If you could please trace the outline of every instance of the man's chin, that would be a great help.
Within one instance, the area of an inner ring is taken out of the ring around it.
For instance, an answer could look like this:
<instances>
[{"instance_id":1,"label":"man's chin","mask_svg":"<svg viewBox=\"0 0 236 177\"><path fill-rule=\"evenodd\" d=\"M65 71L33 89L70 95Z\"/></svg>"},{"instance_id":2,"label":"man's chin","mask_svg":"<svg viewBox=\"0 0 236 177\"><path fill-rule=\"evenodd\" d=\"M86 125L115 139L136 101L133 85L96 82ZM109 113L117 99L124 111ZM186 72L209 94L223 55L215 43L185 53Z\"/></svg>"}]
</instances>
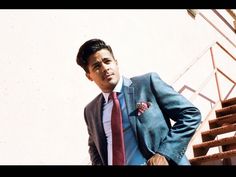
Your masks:
<instances>
[{"instance_id":1,"label":"man's chin","mask_svg":"<svg viewBox=\"0 0 236 177\"><path fill-rule=\"evenodd\" d=\"M117 83L117 81L116 80L111 78L112 79L109 79L105 80L111 85L116 85Z\"/></svg>"},{"instance_id":2,"label":"man's chin","mask_svg":"<svg viewBox=\"0 0 236 177\"><path fill-rule=\"evenodd\" d=\"M114 78L107 78L106 80L108 84L113 86L117 84L118 82L118 80Z\"/></svg>"}]
</instances>

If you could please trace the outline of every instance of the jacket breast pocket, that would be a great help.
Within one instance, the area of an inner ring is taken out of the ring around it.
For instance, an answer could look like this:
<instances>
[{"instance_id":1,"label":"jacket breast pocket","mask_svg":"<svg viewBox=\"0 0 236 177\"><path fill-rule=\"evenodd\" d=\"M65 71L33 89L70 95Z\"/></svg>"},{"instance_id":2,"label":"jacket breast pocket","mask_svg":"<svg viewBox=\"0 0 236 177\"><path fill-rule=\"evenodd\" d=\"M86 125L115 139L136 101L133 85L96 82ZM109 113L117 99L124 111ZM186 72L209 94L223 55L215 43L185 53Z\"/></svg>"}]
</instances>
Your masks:
<instances>
[{"instance_id":1,"label":"jacket breast pocket","mask_svg":"<svg viewBox=\"0 0 236 177\"><path fill-rule=\"evenodd\" d=\"M141 123L145 123L145 124L150 122L150 124L153 120L154 119L158 118L156 117L157 111L154 109L150 107L150 108L143 112L141 115L137 116L138 121Z\"/></svg>"}]
</instances>

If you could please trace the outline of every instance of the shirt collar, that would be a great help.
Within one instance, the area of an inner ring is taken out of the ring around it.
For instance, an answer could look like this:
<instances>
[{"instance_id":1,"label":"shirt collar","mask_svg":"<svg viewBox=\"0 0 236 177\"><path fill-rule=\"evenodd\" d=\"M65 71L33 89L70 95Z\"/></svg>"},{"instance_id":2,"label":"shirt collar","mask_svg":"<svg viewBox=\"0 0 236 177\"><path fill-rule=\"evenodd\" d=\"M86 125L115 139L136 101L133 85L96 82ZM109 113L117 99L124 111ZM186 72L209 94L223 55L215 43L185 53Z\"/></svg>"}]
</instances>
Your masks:
<instances>
[{"instance_id":1,"label":"shirt collar","mask_svg":"<svg viewBox=\"0 0 236 177\"><path fill-rule=\"evenodd\" d=\"M121 76L117 84L113 90L113 92L117 92L120 93L122 88L123 80L123 79ZM110 94L111 93L107 93L103 92L102 93L104 97L105 101L106 104L108 102L108 98Z\"/></svg>"}]
</instances>

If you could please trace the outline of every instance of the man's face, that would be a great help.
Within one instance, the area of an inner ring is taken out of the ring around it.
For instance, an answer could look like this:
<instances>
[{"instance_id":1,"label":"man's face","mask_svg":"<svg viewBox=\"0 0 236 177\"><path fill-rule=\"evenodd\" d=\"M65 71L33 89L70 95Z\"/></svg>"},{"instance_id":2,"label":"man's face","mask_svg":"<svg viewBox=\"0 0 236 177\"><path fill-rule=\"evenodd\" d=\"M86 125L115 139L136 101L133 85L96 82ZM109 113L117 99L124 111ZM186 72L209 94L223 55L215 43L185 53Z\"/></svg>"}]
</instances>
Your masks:
<instances>
[{"instance_id":1,"label":"man's face","mask_svg":"<svg viewBox=\"0 0 236 177\"><path fill-rule=\"evenodd\" d=\"M110 52L106 49L102 49L93 54L88 58L88 71L90 71L86 73L87 78L92 81L94 81L103 92L111 92L114 88L118 82L120 77L118 64L116 60L115 60Z\"/></svg>"}]
</instances>

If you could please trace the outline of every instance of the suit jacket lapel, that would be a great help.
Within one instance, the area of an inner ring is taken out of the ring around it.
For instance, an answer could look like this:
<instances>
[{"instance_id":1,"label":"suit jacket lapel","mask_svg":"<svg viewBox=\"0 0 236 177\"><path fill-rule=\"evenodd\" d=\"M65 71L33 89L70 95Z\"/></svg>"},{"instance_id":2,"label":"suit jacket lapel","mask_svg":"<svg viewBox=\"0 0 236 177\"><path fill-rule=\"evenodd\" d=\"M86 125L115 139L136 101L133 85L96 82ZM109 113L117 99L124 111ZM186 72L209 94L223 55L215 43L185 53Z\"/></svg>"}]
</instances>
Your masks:
<instances>
[{"instance_id":1,"label":"suit jacket lapel","mask_svg":"<svg viewBox=\"0 0 236 177\"><path fill-rule=\"evenodd\" d=\"M125 100L126 102L128 114L132 128L133 128L136 139L137 139L136 120L137 122L136 115L136 109L135 105L136 105L134 97L134 87L132 86L132 82L131 80L124 77L123 78L124 84L123 82L124 90Z\"/></svg>"}]
</instances>

